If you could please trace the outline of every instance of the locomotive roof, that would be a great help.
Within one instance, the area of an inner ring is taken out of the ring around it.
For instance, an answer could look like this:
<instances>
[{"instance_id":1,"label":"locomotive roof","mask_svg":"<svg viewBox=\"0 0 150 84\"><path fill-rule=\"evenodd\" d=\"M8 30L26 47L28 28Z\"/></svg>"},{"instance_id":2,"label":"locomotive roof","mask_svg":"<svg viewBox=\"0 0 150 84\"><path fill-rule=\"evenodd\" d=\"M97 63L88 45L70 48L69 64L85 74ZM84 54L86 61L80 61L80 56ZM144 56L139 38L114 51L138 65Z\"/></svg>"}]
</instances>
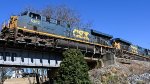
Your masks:
<instances>
[{"instance_id":1,"label":"locomotive roof","mask_svg":"<svg viewBox=\"0 0 150 84\"><path fill-rule=\"evenodd\" d=\"M116 38L113 40L117 41L122 42L128 45L131 45L132 43L126 40L120 38Z\"/></svg>"},{"instance_id":2,"label":"locomotive roof","mask_svg":"<svg viewBox=\"0 0 150 84\"><path fill-rule=\"evenodd\" d=\"M108 34L104 33L91 29L91 34L98 36L101 36L109 39L113 38L113 36Z\"/></svg>"}]
</instances>

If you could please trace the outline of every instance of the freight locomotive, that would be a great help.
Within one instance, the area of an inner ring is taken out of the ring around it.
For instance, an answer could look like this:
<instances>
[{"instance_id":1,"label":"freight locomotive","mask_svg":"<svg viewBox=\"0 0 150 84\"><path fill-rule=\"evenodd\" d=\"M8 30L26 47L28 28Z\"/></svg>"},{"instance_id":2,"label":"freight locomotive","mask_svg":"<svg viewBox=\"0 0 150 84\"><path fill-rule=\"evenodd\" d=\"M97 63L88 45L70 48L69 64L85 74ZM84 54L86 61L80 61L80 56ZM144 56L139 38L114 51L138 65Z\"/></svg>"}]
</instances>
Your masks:
<instances>
[{"instance_id":1,"label":"freight locomotive","mask_svg":"<svg viewBox=\"0 0 150 84\"><path fill-rule=\"evenodd\" d=\"M121 53L122 55L127 54L129 55L130 54L138 56L140 56L148 58L150 57L150 50L137 46L132 45L130 42L123 40L119 38L113 38L113 36L111 35L96 31L96 30L84 28L71 27L66 21L58 20L52 18L46 17L36 13L28 11L25 11L25 12L18 16L11 16L11 17L8 23L4 23L1 33L1 40L13 41L14 42L20 44L28 44L36 46L54 47L59 48L75 48L79 49L84 50L87 52L91 52L95 54L100 54L102 55L109 52L110 53L119 53L121 50Z\"/></svg>"},{"instance_id":2,"label":"freight locomotive","mask_svg":"<svg viewBox=\"0 0 150 84\"><path fill-rule=\"evenodd\" d=\"M122 50L122 53L116 53L120 55L118 56L130 56L130 58L137 59L142 59L143 57L148 58L150 58L150 50L145 48L143 48L137 45L133 45L131 42L124 40L120 38L113 38L115 39L111 40L112 45L117 49L120 50ZM135 57L136 56L138 57Z\"/></svg>"}]
</instances>

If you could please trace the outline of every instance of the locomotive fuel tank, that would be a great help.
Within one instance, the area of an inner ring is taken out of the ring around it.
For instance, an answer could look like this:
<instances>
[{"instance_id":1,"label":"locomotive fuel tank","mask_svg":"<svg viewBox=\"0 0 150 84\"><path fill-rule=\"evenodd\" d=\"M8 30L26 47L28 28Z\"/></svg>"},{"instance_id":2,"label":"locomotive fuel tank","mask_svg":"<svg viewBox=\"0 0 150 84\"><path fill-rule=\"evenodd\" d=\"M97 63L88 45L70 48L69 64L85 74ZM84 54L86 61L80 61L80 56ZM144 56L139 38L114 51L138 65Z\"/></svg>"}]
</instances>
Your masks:
<instances>
[{"instance_id":1,"label":"locomotive fuel tank","mask_svg":"<svg viewBox=\"0 0 150 84\"><path fill-rule=\"evenodd\" d=\"M62 39L58 39L56 42L56 46L62 48L73 48L77 49L84 50L92 52L94 51L94 46L92 45L85 44L71 41Z\"/></svg>"}]
</instances>

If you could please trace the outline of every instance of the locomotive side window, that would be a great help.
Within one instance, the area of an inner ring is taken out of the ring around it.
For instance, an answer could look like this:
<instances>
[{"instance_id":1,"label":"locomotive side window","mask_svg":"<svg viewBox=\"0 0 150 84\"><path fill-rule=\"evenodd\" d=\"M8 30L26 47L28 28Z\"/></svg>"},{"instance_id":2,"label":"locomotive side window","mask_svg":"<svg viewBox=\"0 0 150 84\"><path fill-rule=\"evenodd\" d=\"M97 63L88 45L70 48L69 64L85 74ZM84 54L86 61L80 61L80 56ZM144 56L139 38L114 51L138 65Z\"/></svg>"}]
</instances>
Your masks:
<instances>
[{"instance_id":1,"label":"locomotive side window","mask_svg":"<svg viewBox=\"0 0 150 84\"><path fill-rule=\"evenodd\" d=\"M61 21L59 20L57 20L57 25L60 25Z\"/></svg>"},{"instance_id":2,"label":"locomotive side window","mask_svg":"<svg viewBox=\"0 0 150 84\"><path fill-rule=\"evenodd\" d=\"M29 16L30 17L32 17L30 18L41 20L41 16L39 14L31 13L30 11Z\"/></svg>"},{"instance_id":3,"label":"locomotive side window","mask_svg":"<svg viewBox=\"0 0 150 84\"><path fill-rule=\"evenodd\" d=\"M50 17L46 17L46 22L50 22Z\"/></svg>"}]
</instances>

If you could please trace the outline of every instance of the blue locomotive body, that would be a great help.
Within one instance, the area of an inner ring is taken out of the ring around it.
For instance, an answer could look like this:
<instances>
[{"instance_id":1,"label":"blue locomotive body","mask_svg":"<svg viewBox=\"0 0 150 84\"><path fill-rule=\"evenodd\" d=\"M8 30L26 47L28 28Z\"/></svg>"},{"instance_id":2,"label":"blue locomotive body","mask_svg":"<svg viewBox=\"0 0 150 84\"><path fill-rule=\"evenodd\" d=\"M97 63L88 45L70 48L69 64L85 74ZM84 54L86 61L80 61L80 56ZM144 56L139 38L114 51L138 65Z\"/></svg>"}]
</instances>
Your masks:
<instances>
[{"instance_id":1,"label":"blue locomotive body","mask_svg":"<svg viewBox=\"0 0 150 84\"><path fill-rule=\"evenodd\" d=\"M120 38L114 38L112 41L113 48L114 47L117 49L125 50L131 52L131 53L143 56L150 56L150 50L146 49L136 45L134 45L131 43Z\"/></svg>"},{"instance_id":2,"label":"blue locomotive body","mask_svg":"<svg viewBox=\"0 0 150 84\"><path fill-rule=\"evenodd\" d=\"M91 29L81 28L70 28L70 25L65 22L66 21L61 21L54 19L42 16L38 14L30 12L26 12L22 13L19 17L18 15L17 25L19 25L16 27L32 30L38 32L46 33L48 34L52 34L63 37L68 38L69 38L73 39L87 42L94 43L102 44L107 46L111 46L110 42L109 42L112 37L111 35L106 34L99 32L96 31Z\"/></svg>"}]
</instances>

